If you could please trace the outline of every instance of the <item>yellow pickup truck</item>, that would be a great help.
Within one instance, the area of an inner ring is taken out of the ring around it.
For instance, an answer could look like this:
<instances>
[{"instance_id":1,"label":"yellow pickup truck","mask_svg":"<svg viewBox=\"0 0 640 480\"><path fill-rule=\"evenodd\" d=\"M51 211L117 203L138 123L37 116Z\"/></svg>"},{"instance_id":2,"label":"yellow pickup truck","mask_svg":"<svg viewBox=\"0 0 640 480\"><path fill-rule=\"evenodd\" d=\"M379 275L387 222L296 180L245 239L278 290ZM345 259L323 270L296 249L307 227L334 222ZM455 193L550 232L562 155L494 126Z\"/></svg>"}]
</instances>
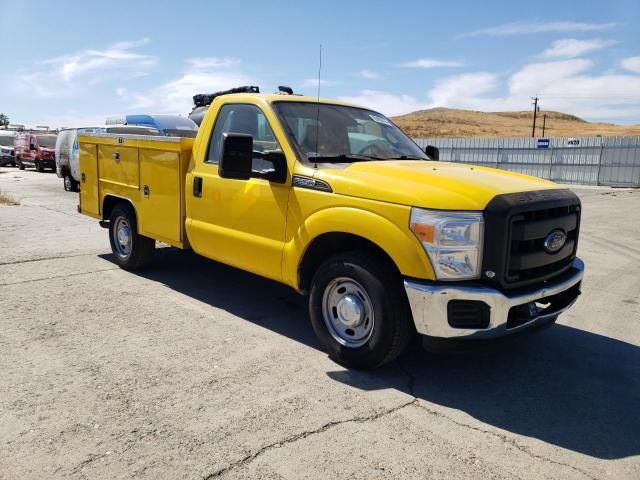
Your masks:
<instances>
[{"instance_id":1,"label":"yellow pickup truck","mask_svg":"<svg viewBox=\"0 0 640 480\"><path fill-rule=\"evenodd\" d=\"M340 363L354 368L372 368L390 361L402 353L417 334L440 339L491 339L554 322L557 316L572 305L579 294L584 265L576 255L581 211L580 200L569 190L551 182L508 172L432 159L383 114L342 102L288 94L237 93L212 95L196 139L105 134L79 134L81 185L79 212L98 219L108 231L115 263L127 270L141 269L152 259L156 240L280 282L307 296L312 327L329 354ZM438 157L437 148L427 148L432 157Z\"/></svg>"}]
</instances>

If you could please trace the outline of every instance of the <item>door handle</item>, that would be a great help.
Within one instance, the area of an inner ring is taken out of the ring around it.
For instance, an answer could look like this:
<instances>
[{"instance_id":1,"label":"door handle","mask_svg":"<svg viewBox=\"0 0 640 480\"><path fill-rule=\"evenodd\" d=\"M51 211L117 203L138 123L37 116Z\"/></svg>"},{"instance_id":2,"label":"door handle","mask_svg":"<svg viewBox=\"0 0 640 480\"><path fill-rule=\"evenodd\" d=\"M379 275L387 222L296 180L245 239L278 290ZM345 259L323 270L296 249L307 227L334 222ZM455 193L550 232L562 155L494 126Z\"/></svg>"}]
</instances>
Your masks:
<instances>
[{"instance_id":1,"label":"door handle","mask_svg":"<svg viewBox=\"0 0 640 480\"><path fill-rule=\"evenodd\" d=\"M148 185L144 185L143 190L143 194L145 198L148 198L150 194L150 190Z\"/></svg>"},{"instance_id":2,"label":"door handle","mask_svg":"<svg viewBox=\"0 0 640 480\"><path fill-rule=\"evenodd\" d=\"M203 181L202 177L194 177L193 182L193 196L196 197L201 198L202 196L202 191Z\"/></svg>"}]
</instances>

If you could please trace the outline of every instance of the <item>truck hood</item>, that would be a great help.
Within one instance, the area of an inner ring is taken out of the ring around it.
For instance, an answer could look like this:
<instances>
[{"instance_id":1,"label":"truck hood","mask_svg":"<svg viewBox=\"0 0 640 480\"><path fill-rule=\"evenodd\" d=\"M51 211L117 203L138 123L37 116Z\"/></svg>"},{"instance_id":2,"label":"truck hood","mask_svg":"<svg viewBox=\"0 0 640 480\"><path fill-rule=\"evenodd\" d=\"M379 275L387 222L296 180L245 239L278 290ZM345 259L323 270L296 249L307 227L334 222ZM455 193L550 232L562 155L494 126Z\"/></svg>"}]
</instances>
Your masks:
<instances>
[{"instance_id":1,"label":"truck hood","mask_svg":"<svg viewBox=\"0 0 640 480\"><path fill-rule=\"evenodd\" d=\"M451 210L482 210L494 196L507 193L559 188L555 183L537 178L501 170L455 163L432 161L388 160L384 161L358 162L350 164L344 168L327 168L317 170L315 178L327 181L335 193L344 195L425 208Z\"/></svg>"}]
</instances>

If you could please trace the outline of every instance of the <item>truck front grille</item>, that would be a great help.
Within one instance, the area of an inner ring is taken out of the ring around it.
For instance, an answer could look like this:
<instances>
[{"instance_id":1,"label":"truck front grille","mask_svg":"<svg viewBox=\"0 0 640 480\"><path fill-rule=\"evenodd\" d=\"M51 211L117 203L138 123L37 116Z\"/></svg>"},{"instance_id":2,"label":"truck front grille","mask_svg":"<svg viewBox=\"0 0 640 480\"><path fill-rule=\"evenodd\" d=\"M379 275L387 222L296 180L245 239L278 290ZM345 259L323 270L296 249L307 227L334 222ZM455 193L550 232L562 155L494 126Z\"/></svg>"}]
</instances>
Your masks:
<instances>
[{"instance_id":1,"label":"truck front grille","mask_svg":"<svg viewBox=\"0 0 640 480\"><path fill-rule=\"evenodd\" d=\"M483 262L483 276L488 270L494 273L493 278L484 278L487 282L497 284L504 289L517 288L543 282L561 274L570 268L576 256L580 221L581 206L578 197L569 190L545 190L515 194L499 195L490 202L485 211L485 250ZM560 231L566 235L564 245L556 251L552 253L545 248L545 240L553 231Z\"/></svg>"},{"instance_id":2,"label":"truck front grille","mask_svg":"<svg viewBox=\"0 0 640 480\"><path fill-rule=\"evenodd\" d=\"M511 218L511 230L510 249L506 272L506 281L513 282L540 278L566 269L572 263L576 252L580 204L525 212ZM565 244L560 250L554 253L548 253L544 247L545 238L554 230L561 230L566 236Z\"/></svg>"}]
</instances>

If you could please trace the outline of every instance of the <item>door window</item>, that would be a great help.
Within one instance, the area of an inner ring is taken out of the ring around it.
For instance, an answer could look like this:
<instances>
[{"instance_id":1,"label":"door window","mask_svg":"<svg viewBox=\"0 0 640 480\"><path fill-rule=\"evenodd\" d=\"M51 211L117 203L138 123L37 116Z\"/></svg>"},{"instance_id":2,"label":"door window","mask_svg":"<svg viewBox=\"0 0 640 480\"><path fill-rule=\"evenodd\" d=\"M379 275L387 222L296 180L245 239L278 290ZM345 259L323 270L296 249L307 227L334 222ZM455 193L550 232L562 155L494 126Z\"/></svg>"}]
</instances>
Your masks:
<instances>
[{"instance_id":1,"label":"door window","mask_svg":"<svg viewBox=\"0 0 640 480\"><path fill-rule=\"evenodd\" d=\"M227 104L221 108L216 121L210 141L206 162L215 164L219 163L222 151L222 145L223 133L239 133L253 135L253 150L257 152L280 150L279 145L264 113L256 106L244 104ZM269 168L272 164L254 156L253 163L253 170L259 170Z\"/></svg>"}]
</instances>

